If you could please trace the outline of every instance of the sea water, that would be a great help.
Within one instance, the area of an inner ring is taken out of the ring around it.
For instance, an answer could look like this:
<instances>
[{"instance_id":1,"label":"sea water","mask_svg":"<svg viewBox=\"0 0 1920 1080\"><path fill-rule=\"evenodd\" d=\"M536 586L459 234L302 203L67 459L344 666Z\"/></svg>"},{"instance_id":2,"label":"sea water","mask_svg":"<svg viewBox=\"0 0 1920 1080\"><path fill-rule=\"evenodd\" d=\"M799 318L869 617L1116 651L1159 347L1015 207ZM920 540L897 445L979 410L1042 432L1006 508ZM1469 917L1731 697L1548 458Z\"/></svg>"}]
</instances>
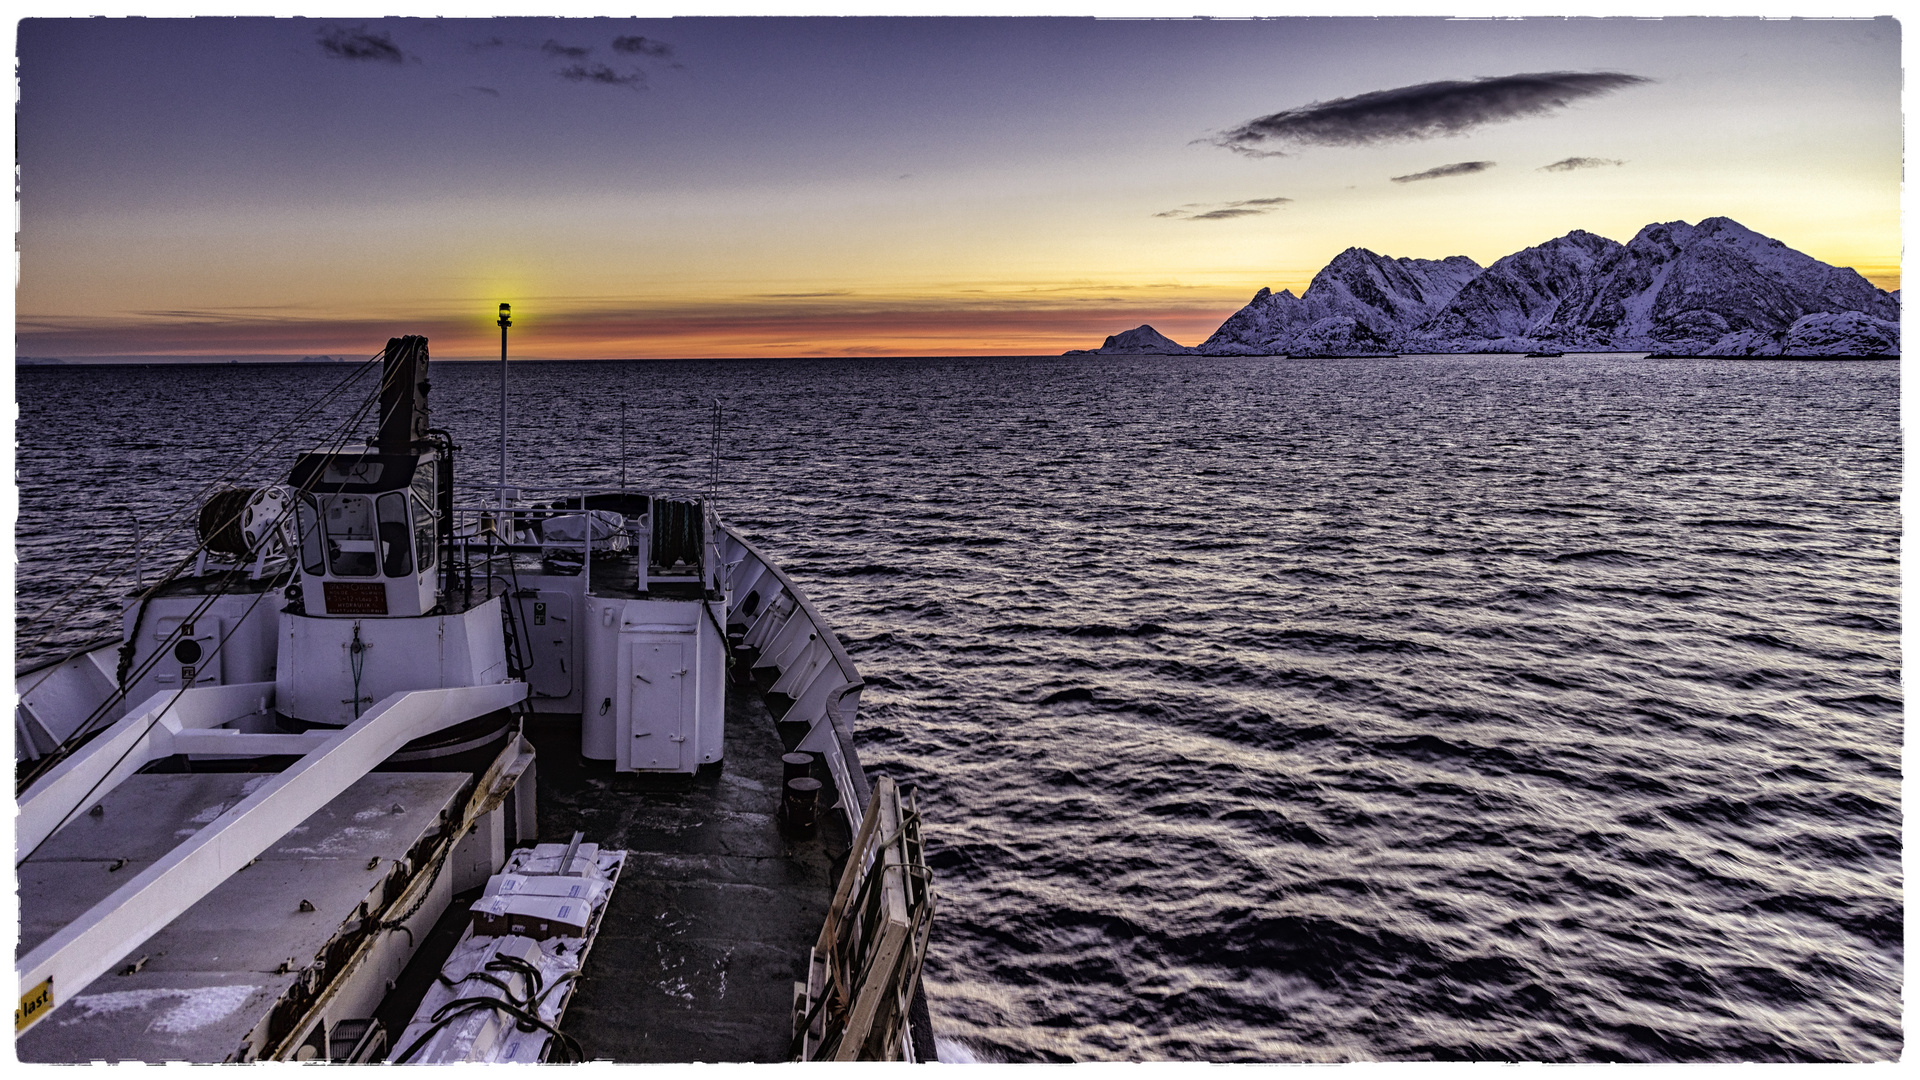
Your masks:
<instances>
[{"instance_id":1,"label":"sea water","mask_svg":"<svg viewBox=\"0 0 1920 1080\"><path fill-rule=\"evenodd\" d=\"M989 1060L1214 1059L1868 1060L1902 1052L1898 367L1884 363L1676 360L1570 355L1295 361L1275 358L1099 357L515 364L509 466L515 477L611 487L625 470L633 484L708 485L718 400L723 515L786 568L837 630L866 680L858 734L865 765L919 787L939 905L925 981L944 1057ZM359 401L357 391L299 417L347 369L311 366L19 369L19 606L23 659L117 631L118 600L99 568L215 478L265 483ZM434 420L459 442L462 483L492 484L498 471L497 365L438 364L432 371ZM258 462L243 452L290 423L292 434Z\"/></svg>"}]
</instances>

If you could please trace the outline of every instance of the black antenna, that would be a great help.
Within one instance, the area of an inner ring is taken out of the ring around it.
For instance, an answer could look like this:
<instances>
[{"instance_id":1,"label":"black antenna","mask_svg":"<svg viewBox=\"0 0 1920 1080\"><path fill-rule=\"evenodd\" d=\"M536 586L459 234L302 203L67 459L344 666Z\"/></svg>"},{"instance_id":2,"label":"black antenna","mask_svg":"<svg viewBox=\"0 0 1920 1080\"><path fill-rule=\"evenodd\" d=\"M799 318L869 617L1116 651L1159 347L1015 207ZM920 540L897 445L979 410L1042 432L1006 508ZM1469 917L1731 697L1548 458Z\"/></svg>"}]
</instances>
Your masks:
<instances>
[{"instance_id":1,"label":"black antenna","mask_svg":"<svg viewBox=\"0 0 1920 1080\"><path fill-rule=\"evenodd\" d=\"M627 404L623 399L620 403L620 474L621 478L620 487L623 492L627 489L627 417L626 412Z\"/></svg>"}]
</instances>

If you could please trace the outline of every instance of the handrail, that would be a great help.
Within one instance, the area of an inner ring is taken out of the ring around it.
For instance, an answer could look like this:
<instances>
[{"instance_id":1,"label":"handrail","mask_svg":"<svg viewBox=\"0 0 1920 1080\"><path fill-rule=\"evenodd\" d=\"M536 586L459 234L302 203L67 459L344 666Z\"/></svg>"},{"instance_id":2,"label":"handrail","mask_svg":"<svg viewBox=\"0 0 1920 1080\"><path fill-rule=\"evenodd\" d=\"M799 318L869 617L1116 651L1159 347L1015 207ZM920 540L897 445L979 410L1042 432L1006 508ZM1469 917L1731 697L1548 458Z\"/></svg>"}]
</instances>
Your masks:
<instances>
[{"instance_id":1,"label":"handrail","mask_svg":"<svg viewBox=\"0 0 1920 1080\"><path fill-rule=\"evenodd\" d=\"M846 795L841 801L851 826L858 829L872 790L855 746L852 728L853 716L846 715L841 706L847 696L865 688L864 680L832 628L782 568L724 521L719 521L719 531L757 560L795 603L794 616L804 616L828 650L829 656L844 683L823 706L821 720L808 735L809 740L822 726L837 747L844 762ZM815 680L826 677L826 672L815 673Z\"/></svg>"},{"instance_id":2,"label":"handrail","mask_svg":"<svg viewBox=\"0 0 1920 1080\"><path fill-rule=\"evenodd\" d=\"M830 626L782 568L746 539L730 525L722 521L719 526L725 534L761 562L794 600L798 607L821 633L836 664L851 683L859 683L863 681L856 667Z\"/></svg>"},{"instance_id":3,"label":"handrail","mask_svg":"<svg viewBox=\"0 0 1920 1080\"><path fill-rule=\"evenodd\" d=\"M97 638L73 650L29 662L26 666L16 668L16 680L82 657L101 648L112 647L117 648L122 642L122 635L117 633L112 635Z\"/></svg>"}]
</instances>

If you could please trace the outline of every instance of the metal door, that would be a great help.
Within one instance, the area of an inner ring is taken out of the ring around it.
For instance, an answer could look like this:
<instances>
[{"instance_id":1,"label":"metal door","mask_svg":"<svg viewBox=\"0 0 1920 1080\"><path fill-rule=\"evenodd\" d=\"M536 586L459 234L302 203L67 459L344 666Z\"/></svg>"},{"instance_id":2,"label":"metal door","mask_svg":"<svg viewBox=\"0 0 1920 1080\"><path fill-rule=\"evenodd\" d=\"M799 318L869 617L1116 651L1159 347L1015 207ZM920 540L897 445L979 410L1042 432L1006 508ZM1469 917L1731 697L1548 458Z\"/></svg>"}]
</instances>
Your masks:
<instances>
[{"instance_id":1,"label":"metal door","mask_svg":"<svg viewBox=\"0 0 1920 1080\"><path fill-rule=\"evenodd\" d=\"M573 693L574 677L572 603L570 595L556 591L540 591L534 598L516 599L517 612L524 621L522 629L529 646L530 660L528 679L532 696L541 699L565 699Z\"/></svg>"},{"instance_id":2,"label":"metal door","mask_svg":"<svg viewBox=\"0 0 1920 1080\"><path fill-rule=\"evenodd\" d=\"M166 651L150 669L149 678L164 688L220 685L222 681L221 651L219 647L224 637L224 623L220 618L204 615L187 625L184 631L170 643L165 641L187 621L179 616L158 619L153 635L156 642L165 645Z\"/></svg>"},{"instance_id":3,"label":"metal door","mask_svg":"<svg viewBox=\"0 0 1920 1080\"><path fill-rule=\"evenodd\" d=\"M687 734L688 702L690 698L690 641L642 641L631 645L631 684L629 688L630 762L633 769L679 771L682 766L682 756Z\"/></svg>"}]
</instances>

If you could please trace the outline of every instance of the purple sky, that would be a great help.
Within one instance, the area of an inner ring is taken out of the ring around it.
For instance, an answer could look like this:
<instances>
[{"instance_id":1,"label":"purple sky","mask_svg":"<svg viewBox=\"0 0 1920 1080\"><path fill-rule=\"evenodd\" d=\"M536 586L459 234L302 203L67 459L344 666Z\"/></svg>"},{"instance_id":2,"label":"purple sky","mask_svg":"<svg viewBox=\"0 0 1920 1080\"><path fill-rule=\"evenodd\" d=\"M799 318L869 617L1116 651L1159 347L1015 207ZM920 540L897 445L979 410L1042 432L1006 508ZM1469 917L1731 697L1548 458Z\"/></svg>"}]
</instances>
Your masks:
<instances>
[{"instance_id":1,"label":"purple sky","mask_svg":"<svg viewBox=\"0 0 1920 1080\"><path fill-rule=\"evenodd\" d=\"M1899 27L1883 21L1282 19L1259 21L1032 19L693 19L401 19L25 20L19 35L22 250L18 349L36 355L370 351L403 321L482 353L494 303L513 301L536 352L554 356L1057 351L1148 320L1190 344L1262 286L1296 288L1349 244L1396 256L1495 258L1579 227L1624 240L1645 223L1724 214L1819 257L1897 286L1901 161ZM1404 87L1546 72L1621 73L1640 82L1441 134L1340 144L1274 144L1278 158L1231 152L1221 136L1263 116Z\"/></svg>"}]
</instances>

